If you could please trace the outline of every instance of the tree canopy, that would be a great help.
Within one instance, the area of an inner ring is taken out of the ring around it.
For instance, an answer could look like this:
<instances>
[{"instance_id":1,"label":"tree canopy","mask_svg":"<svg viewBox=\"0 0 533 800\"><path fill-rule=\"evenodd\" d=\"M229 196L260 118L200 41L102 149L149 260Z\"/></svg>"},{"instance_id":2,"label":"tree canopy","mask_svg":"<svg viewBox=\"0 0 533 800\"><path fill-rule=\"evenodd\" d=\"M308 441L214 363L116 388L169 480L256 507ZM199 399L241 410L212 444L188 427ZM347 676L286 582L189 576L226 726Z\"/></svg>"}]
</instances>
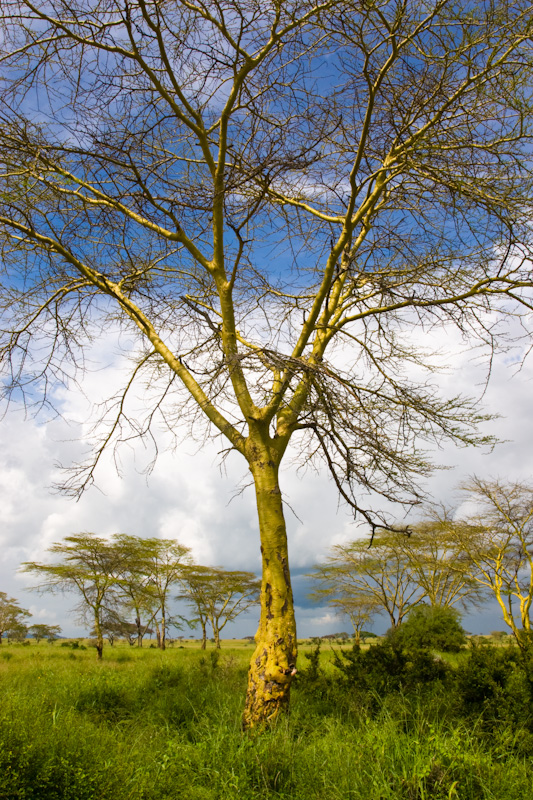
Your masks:
<instances>
[{"instance_id":1,"label":"tree canopy","mask_svg":"<svg viewBox=\"0 0 533 800\"><path fill-rule=\"evenodd\" d=\"M53 643L57 639L61 632L61 627L58 625L51 625L40 623L36 623L29 626L28 631L31 636L39 643L43 638L47 639L49 643Z\"/></svg>"},{"instance_id":2,"label":"tree canopy","mask_svg":"<svg viewBox=\"0 0 533 800\"><path fill-rule=\"evenodd\" d=\"M1 645L3 635L18 630L24 631L24 638L26 634L27 628L24 623L24 620L31 615L29 611L21 607L16 599L10 597L4 592L0 592L0 643Z\"/></svg>"},{"instance_id":3,"label":"tree canopy","mask_svg":"<svg viewBox=\"0 0 533 800\"><path fill-rule=\"evenodd\" d=\"M197 615L196 619L202 630L202 647L205 648L206 638L206 623L209 622L212 628L216 647L220 649L220 633L226 624L248 609L259 602L260 584L254 573L239 571L232 571L215 568L193 566L185 571L182 580L184 590L178 597L186 600L194 609Z\"/></svg>"},{"instance_id":4,"label":"tree canopy","mask_svg":"<svg viewBox=\"0 0 533 800\"><path fill-rule=\"evenodd\" d=\"M316 566L310 576L316 583L318 587L313 596L315 600L325 599L349 615L351 603L355 605L370 603L376 613L382 612L387 615L392 627L397 627L412 608L423 601L424 594L416 580L416 571L404 548L401 535L381 533L375 536L371 546L366 539L361 539L342 545L335 546L323 563Z\"/></svg>"},{"instance_id":5,"label":"tree canopy","mask_svg":"<svg viewBox=\"0 0 533 800\"><path fill-rule=\"evenodd\" d=\"M79 601L76 608L82 621L91 621L94 629L98 659L102 659L103 642L102 622L104 613L112 600L115 583L116 554L106 539L89 532L66 536L63 541L54 543L47 551L58 559L55 563L24 562L21 571L39 576L40 583L35 587L38 591L67 592L72 591L79 595Z\"/></svg>"},{"instance_id":6,"label":"tree canopy","mask_svg":"<svg viewBox=\"0 0 533 800\"><path fill-rule=\"evenodd\" d=\"M171 624L176 624L169 615L169 603L173 586L183 577L186 565L190 562L189 549L175 540L136 537L118 533L109 540L88 532L69 536L49 547L47 551L60 559L54 563L23 562L22 571L41 577L40 583L35 588L42 591L76 592L79 596L77 609L82 620L91 623L99 660L102 656L104 634L118 635L121 630L131 635L131 625L121 616L121 612L135 612L135 627L139 645L151 622L156 626L159 647L164 651L167 630ZM148 621L142 624L140 614L147 614Z\"/></svg>"}]
</instances>

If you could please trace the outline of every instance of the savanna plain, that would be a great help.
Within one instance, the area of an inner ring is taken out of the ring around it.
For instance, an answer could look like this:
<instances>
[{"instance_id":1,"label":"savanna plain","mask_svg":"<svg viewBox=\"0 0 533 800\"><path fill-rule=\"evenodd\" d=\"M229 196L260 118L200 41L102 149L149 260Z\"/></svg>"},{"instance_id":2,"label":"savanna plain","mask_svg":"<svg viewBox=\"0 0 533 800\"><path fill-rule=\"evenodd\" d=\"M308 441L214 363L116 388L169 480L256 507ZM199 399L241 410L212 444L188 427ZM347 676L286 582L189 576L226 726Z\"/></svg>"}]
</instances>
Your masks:
<instances>
[{"instance_id":1,"label":"savanna plain","mask_svg":"<svg viewBox=\"0 0 533 800\"><path fill-rule=\"evenodd\" d=\"M391 800L490 800L529 800L533 795L533 726L531 670L522 652L514 646L483 640L453 654L403 653L385 643L359 649L341 644L320 648L310 642L301 646L290 714L261 735L249 736L241 732L241 718L251 644L237 641L226 642L222 650L201 651L197 643L185 643L162 652L148 646L139 649L120 643L105 648L103 661L97 664L94 650L77 642L2 644L0 652L0 800L216 800L256 798Z\"/></svg>"}]
</instances>

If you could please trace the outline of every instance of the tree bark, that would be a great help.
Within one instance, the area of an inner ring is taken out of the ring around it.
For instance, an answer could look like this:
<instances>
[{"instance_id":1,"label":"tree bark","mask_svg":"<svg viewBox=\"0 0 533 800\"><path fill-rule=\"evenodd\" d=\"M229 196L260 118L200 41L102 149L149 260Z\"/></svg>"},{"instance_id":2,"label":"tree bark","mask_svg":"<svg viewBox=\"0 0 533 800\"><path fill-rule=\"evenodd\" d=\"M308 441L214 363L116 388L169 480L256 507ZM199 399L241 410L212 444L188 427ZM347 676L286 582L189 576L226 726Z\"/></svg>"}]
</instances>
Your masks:
<instances>
[{"instance_id":1,"label":"tree bark","mask_svg":"<svg viewBox=\"0 0 533 800\"><path fill-rule=\"evenodd\" d=\"M250 466L254 479L259 520L262 560L261 614L259 627L256 637L257 645L250 664L246 702L243 718L243 729L257 729L276 720L281 712L288 708L291 682L296 670L297 646L296 626L289 568L287 538L281 492L279 486L277 465L271 461L259 460Z\"/></svg>"},{"instance_id":2,"label":"tree bark","mask_svg":"<svg viewBox=\"0 0 533 800\"><path fill-rule=\"evenodd\" d=\"M162 603L161 615L162 613L161 624L159 643L159 648L164 651L166 648L166 611L164 606Z\"/></svg>"},{"instance_id":3,"label":"tree bark","mask_svg":"<svg viewBox=\"0 0 533 800\"><path fill-rule=\"evenodd\" d=\"M94 612L94 625L96 636L96 641L97 659L102 661L104 643L103 636L100 624L100 610L98 606Z\"/></svg>"}]
</instances>

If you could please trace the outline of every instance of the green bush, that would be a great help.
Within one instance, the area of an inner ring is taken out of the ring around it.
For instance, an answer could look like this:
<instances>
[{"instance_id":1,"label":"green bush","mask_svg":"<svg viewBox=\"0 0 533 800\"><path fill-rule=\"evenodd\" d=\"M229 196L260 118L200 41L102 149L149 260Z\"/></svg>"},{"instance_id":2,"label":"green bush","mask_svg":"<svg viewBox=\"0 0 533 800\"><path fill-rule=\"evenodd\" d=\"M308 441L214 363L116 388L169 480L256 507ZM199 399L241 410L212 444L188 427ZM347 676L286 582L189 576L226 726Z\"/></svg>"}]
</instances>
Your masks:
<instances>
[{"instance_id":1,"label":"green bush","mask_svg":"<svg viewBox=\"0 0 533 800\"><path fill-rule=\"evenodd\" d=\"M387 633L388 640L401 650L418 650L427 648L444 652L458 652L467 642L464 630L460 624L460 615L458 611L452 608L424 605L414 607L404 622L396 628L391 628Z\"/></svg>"},{"instance_id":2,"label":"green bush","mask_svg":"<svg viewBox=\"0 0 533 800\"><path fill-rule=\"evenodd\" d=\"M335 652L334 665L340 670L348 684L360 690L371 691L381 695L400 690L408 691L418 686L445 681L451 671L446 663L426 650L404 650L398 647L394 641L387 640L364 651L356 644L351 650Z\"/></svg>"},{"instance_id":3,"label":"green bush","mask_svg":"<svg viewBox=\"0 0 533 800\"><path fill-rule=\"evenodd\" d=\"M474 645L468 658L458 666L455 679L455 691L463 715L482 719L485 724L493 725L505 721L513 725L533 730L533 710L531 700L531 687L523 654L517 648L509 647L505 648L489 646L479 647Z\"/></svg>"}]
</instances>

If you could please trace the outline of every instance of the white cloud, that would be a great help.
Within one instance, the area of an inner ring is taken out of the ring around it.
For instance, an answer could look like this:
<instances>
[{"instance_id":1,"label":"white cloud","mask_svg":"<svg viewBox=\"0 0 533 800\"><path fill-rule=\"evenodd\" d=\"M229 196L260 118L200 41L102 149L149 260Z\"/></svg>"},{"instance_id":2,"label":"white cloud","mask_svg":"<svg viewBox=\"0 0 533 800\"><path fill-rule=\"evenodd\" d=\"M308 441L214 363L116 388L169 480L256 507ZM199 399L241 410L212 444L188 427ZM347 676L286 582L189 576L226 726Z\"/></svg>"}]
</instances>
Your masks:
<instances>
[{"instance_id":1,"label":"white cloud","mask_svg":"<svg viewBox=\"0 0 533 800\"><path fill-rule=\"evenodd\" d=\"M329 611L327 611L317 616L314 616L308 619L307 623L314 626L323 627L328 627L328 629L333 625L338 627L339 623L339 617Z\"/></svg>"},{"instance_id":2,"label":"white cloud","mask_svg":"<svg viewBox=\"0 0 533 800\"><path fill-rule=\"evenodd\" d=\"M49 608L32 604L28 608L32 616L32 623L36 620L42 620L46 624L54 624L57 617L57 613Z\"/></svg>"},{"instance_id":3,"label":"white cloud","mask_svg":"<svg viewBox=\"0 0 533 800\"><path fill-rule=\"evenodd\" d=\"M126 449L121 452L122 477L117 476L111 453L103 458L97 476L98 488L91 488L77 503L47 489L57 478L56 462L68 463L81 454L88 427L89 405L81 393L60 392L59 397L65 417L75 421L69 425L60 419L41 424L16 411L5 417L0 428L0 507L3 513L0 534L0 589L18 598L24 607L29 596L21 591L29 582L28 576L15 573L22 560L43 560L47 546L72 532L93 531L101 535L124 532L136 535L175 538L190 547L197 561L259 572L260 566L259 545L253 491L250 487L230 502L237 486L246 478L246 466L237 455L230 455L223 471L217 468L219 441L200 447L187 441L174 453L163 433L159 439L160 457L150 478L136 472L136 457L143 454ZM501 355L494 362L491 385L484 398L485 409L503 416L484 427L506 441L491 453L470 449L446 448L436 453L436 460L452 469L437 472L429 484L434 497L451 502L455 486L469 474L529 480L533 474L533 427L530 422L533 369L531 358L517 374L516 363ZM338 504L335 488L326 476L308 471L300 474L288 466L281 474L282 489L295 513L286 508L292 569L304 571L321 558L331 545L356 537L357 533L348 511ZM481 371L472 361L471 354L463 352L449 336L446 348L453 348L454 372L438 379L444 391L480 394ZM120 372L120 359L108 359L108 368L87 374L83 387L87 396L96 399L103 396ZM66 622L65 610L75 605L74 597L46 597L46 604L36 606L38 619L58 621L66 629L73 629L73 621ZM300 634L311 635L314 624L339 629L340 622L323 609L307 609L305 604L298 607ZM251 632L253 614L228 631L228 636ZM107 344L100 353L110 352ZM499 624L492 619L492 629Z\"/></svg>"}]
</instances>

